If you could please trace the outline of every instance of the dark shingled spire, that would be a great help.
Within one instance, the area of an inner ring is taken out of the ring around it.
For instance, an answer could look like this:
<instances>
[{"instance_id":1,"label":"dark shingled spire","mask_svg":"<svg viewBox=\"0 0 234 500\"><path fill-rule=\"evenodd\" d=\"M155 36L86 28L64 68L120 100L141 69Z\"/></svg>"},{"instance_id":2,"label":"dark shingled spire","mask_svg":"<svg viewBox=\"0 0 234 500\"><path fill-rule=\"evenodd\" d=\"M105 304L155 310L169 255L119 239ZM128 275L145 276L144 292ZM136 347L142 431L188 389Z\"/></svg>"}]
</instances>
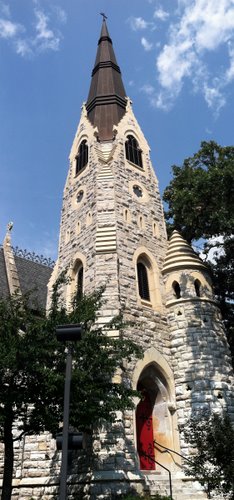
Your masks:
<instances>
[{"instance_id":1,"label":"dark shingled spire","mask_svg":"<svg viewBox=\"0 0 234 500\"><path fill-rule=\"evenodd\" d=\"M92 76L91 84L86 106L89 119L93 126L97 126L98 130L98 136L100 141L113 140L113 126L118 124L125 112L126 106L126 95L121 76L120 68L117 63L112 44L106 24L105 18L103 18L102 28L98 46L96 58Z\"/></svg>"}]
</instances>

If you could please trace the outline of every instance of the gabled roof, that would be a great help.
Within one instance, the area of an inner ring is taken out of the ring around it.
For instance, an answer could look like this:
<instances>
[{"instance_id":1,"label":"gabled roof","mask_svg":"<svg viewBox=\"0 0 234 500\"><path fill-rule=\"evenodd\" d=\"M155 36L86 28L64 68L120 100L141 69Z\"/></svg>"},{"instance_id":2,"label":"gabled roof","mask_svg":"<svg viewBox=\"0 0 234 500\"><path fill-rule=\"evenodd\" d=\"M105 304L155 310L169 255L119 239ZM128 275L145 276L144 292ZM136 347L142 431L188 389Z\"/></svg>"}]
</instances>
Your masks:
<instances>
[{"instance_id":1,"label":"gabled roof","mask_svg":"<svg viewBox=\"0 0 234 500\"><path fill-rule=\"evenodd\" d=\"M199 269L208 271L207 267L197 254L195 252L185 239L184 240L178 231L174 230L170 238L162 272L165 274L178 269L195 269Z\"/></svg>"},{"instance_id":2,"label":"gabled roof","mask_svg":"<svg viewBox=\"0 0 234 500\"><path fill-rule=\"evenodd\" d=\"M93 126L98 128L98 136L100 141L107 141L113 139L113 126L118 124L125 112L127 102L125 89L122 81L120 68L117 63L110 36L107 27L105 19L103 19L102 27L97 52L94 68L92 74L92 78L86 106L88 117Z\"/></svg>"},{"instance_id":3,"label":"gabled roof","mask_svg":"<svg viewBox=\"0 0 234 500\"><path fill-rule=\"evenodd\" d=\"M47 285L52 272L52 268L34 261L18 256L14 256L15 263L16 267L21 290L22 294L33 291L29 302L33 310L46 309ZM3 248L0 248L0 297L6 298L10 296L10 292L7 275Z\"/></svg>"}]
</instances>

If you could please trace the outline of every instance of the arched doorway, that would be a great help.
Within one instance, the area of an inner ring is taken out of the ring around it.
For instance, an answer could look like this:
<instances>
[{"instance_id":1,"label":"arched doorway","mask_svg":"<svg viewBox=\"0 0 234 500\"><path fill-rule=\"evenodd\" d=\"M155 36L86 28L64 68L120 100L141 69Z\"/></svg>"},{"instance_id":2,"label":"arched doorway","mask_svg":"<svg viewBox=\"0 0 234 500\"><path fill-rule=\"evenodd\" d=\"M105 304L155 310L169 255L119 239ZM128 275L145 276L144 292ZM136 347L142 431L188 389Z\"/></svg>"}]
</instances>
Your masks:
<instances>
[{"instance_id":1,"label":"arched doorway","mask_svg":"<svg viewBox=\"0 0 234 500\"><path fill-rule=\"evenodd\" d=\"M171 415L168 408L169 396L167 383L164 377L156 365L153 363L144 368L138 380L137 389L141 393L142 397L137 406L136 411L136 433L137 449L141 470L150 471L154 470L158 467L154 460L157 460L164 465L170 463L171 459L169 455L161 452L158 443L169 448L173 447L172 438L172 426Z\"/></svg>"}]
</instances>

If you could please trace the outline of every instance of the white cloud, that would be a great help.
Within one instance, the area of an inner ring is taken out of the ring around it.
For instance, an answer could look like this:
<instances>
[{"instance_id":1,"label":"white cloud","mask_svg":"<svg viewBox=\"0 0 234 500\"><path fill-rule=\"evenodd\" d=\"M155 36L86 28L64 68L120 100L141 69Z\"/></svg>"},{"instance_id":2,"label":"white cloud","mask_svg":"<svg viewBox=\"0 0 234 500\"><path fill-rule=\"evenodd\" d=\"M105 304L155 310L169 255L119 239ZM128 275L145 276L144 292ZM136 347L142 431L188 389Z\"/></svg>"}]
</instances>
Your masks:
<instances>
[{"instance_id":1,"label":"white cloud","mask_svg":"<svg viewBox=\"0 0 234 500\"><path fill-rule=\"evenodd\" d=\"M56 14L59 21L60 22L64 24L67 22L67 15L65 11L65 10L58 6L55 6L54 9Z\"/></svg>"},{"instance_id":2,"label":"white cloud","mask_svg":"<svg viewBox=\"0 0 234 500\"><path fill-rule=\"evenodd\" d=\"M29 43L25 40L21 39L17 39L15 43L16 51L16 53L22 56L30 55L32 54L32 50Z\"/></svg>"},{"instance_id":3,"label":"white cloud","mask_svg":"<svg viewBox=\"0 0 234 500\"><path fill-rule=\"evenodd\" d=\"M132 30L136 31L141 30L143 30L151 26L152 26L153 23L145 21L142 17L130 17L128 20L130 24Z\"/></svg>"},{"instance_id":4,"label":"white cloud","mask_svg":"<svg viewBox=\"0 0 234 500\"><path fill-rule=\"evenodd\" d=\"M160 19L158 20L164 21L169 17L169 13L165 11L162 7L158 7L155 11L153 15L153 17L156 19Z\"/></svg>"},{"instance_id":5,"label":"white cloud","mask_svg":"<svg viewBox=\"0 0 234 500\"><path fill-rule=\"evenodd\" d=\"M181 91L185 79L190 79L196 92L201 92L209 107L217 113L226 104L225 89L228 83L234 79L234 0L178 0L180 18L178 22L170 24L168 32L168 40L157 57L156 65L159 83L161 88L160 95L155 98L155 106L167 108L171 105ZM220 67L215 75L209 67L209 53L222 49L226 50L230 60L230 65L226 72Z\"/></svg>"},{"instance_id":6,"label":"white cloud","mask_svg":"<svg viewBox=\"0 0 234 500\"><path fill-rule=\"evenodd\" d=\"M40 10L36 10L35 13L37 19L36 28L36 30L37 34L33 44L37 46L39 50L44 50L49 49L54 50L58 50L60 41L60 38L57 36L55 34L52 30L48 28L48 24L49 18L44 12Z\"/></svg>"},{"instance_id":7,"label":"white cloud","mask_svg":"<svg viewBox=\"0 0 234 500\"><path fill-rule=\"evenodd\" d=\"M8 39L9 38L14 38L19 32L23 30L23 28L20 24L14 23L9 20L1 18L0 19L0 38Z\"/></svg>"},{"instance_id":8,"label":"white cloud","mask_svg":"<svg viewBox=\"0 0 234 500\"><path fill-rule=\"evenodd\" d=\"M219 257L225 255L225 252L223 248L223 244L224 240L223 236L219 236L208 239L207 243L211 246L210 250L207 254L202 251L199 256L204 260L207 261L214 263L216 262L216 257Z\"/></svg>"},{"instance_id":9,"label":"white cloud","mask_svg":"<svg viewBox=\"0 0 234 500\"><path fill-rule=\"evenodd\" d=\"M152 50L153 46L153 44L148 41L145 37L142 37L141 39L141 43L143 47L146 50L144 51L148 51Z\"/></svg>"},{"instance_id":10,"label":"white cloud","mask_svg":"<svg viewBox=\"0 0 234 500\"><path fill-rule=\"evenodd\" d=\"M225 77L227 82L231 82L234 78L234 45L229 44L229 49L230 65L226 72Z\"/></svg>"},{"instance_id":11,"label":"white cloud","mask_svg":"<svg viewBox=\"0 0 234 500\"><path fill-rule=\"evenodd\" d=\"M144 92L145 94L149 95L149 96L154 94L155 89L154 88L151 84L144 84L141 88L140 90Z\"/></svg>"},{"instance_id":12,"label":"white cloud","mask_svg":"<svg viewBox=\"0 0 234 500\"><path fill-rule=\"evenodd\" d=\"M219 90L219 89L215 87L211 87L206 84L204 86L204 96L207 103L209 107L214 108L216 108L218 112L219 111L221 107L225 106L226 101L225 97L222 94Z\"/></svg>"},{"instance_id":13,"label":"white cloud","mask_svg":"<svg viewBox=\"0 0 234 500\"><path fill-rule=\"evenodd\" d=\"M32 25L27 27L27 32L25 27L12 20L13 19L0 18L0 38L11 40L16 53L23 57L31 55L31 56L48 50L58 51L62 35L61 34L56 27L56 21L60 23L66 23L66 13L61 7L54 6L51 11L55 14L51 20L49 15L40 8L39 9L37 0L33 0L34 7L32 11L37 21ZM5 17L10 16L10 11L7 5L0 2L0 12L4 12ZM31 34L29 31L32 27ZM51 26L53 20L53 27Z\"/></svg>"}]
</instances>

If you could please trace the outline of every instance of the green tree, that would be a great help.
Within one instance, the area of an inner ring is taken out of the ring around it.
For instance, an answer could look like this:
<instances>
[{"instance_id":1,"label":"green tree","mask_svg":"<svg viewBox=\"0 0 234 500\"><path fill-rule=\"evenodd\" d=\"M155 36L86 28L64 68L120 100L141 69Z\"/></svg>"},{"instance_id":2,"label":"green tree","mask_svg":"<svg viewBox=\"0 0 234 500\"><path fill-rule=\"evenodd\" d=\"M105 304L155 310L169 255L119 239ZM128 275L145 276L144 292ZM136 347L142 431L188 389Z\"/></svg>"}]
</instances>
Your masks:
<instances>
[{"instance_id":1,"label":"green tree","mask_svg":"<svg viewBox=\"0 0 234 500\"><path fill-rule=\"evenodd\" d=\"M184 437L193 449L193 455L189 462L185 461L185 471L186 475L195 477L201 483L208 495L208 498L212 498L212 491L215 494L221 494L226 498L234 499L234 430L230 420L227 415L221 416L214 414L204 414L193 418L183 427Z\"/></svg>"},{"instance_id":2,"label":"green tree","mask_svg":"<svg viewBox=\"0 0 234 500\"><path fill-rule=\"evenodd\" d=\"M172 166L173 178L164 192L163 200L167 203L166 217L169 236L173 229L177 229L189 242L199 240L208 256L209 249L218 245L212 239L219 236L218 251L212 262L208 260L213 276L214 290L220 303L228 334L228 339L234 356L234 325L234 310L233 306L234 292L234 282L233 273L234 267L233 254L234 240L233 236L234 220L234 146L222 147L213 141L207 142L203 141L198 152L191 157L185 159L182 166Z\"/></svg>"},{"instance_id":3,"label":"green tree","mask_svg":"<svg viewBox=\"0 0 234 500\"><path fill-rule=\"evenodd\" d=\"M71 406L70 423L78 430L90 430L104 420L111 422L115 420L115 411L133 407L132 398L136 393L127 383L115 383L114 378L117 369L121 369L124 359L130 360L134 357L141 357L141 350L132 342L123 338L122 331L124 327L121 317L116 318L104 328L99 327L97 321L98 312L103 302L101 290L91 295L79 299L75 296L70 312L61 304L60 291L64 281L63 275L54 287L51 309L47 318L44 313L36 316L30 310L27 299L16 296L0 301L0 375L1 379L0 392L0 438L4 445L4 470L2 500L11 500L14 451L13 443L24 435L36 434L45 430L55 435L62 420L65 361L64 345L57 342L54 330L58 324L75 323L83 323L85 330L82 340L74 346L74 364L71 391ZM107 332L112 329L118 329L120 333L119 337L108 336Z\"/></svg>"},{"instance_id":4,"label":"green tree","mask_svg":"<svg viewBox=\"0 0 234 500\"><path fill-rule=\"evenodd\" d=\"M165 189L163 199L168 203L168 209L166 212L166 218L169 230L176 229L181 232L186 239L190 242L202 238L206 239L221 235L227 237L232 235L234 224L234 147L222 147L213 141L207 142L203 141L199 151L191 157L185 159L182 166L172 166L173 178L168 187Z\"/></svg>"}]
</instances>

